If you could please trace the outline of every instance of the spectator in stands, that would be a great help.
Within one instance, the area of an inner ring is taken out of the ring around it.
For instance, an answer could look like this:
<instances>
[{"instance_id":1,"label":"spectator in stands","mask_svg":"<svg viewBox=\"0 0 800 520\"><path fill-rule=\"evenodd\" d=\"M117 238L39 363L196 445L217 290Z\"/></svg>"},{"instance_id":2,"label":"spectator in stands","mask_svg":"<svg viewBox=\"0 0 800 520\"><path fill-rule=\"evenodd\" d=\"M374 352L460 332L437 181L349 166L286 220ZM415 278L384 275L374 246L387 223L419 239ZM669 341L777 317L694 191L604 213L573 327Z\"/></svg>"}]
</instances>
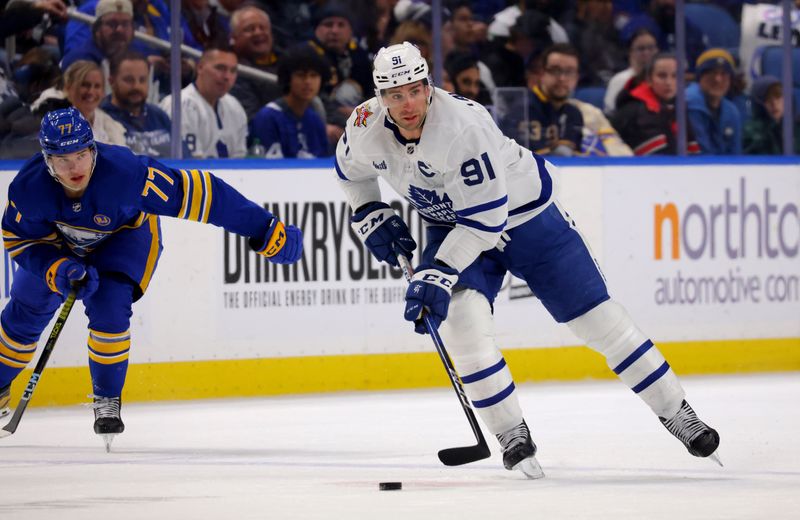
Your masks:
<instances>
[{"instance_id":1,"label":"spectator in stands","mask_svg":"<svg viewBox=\"0 0 800 520\"><path fill-rule=\"evenodd\" d=\"M625 53L619 42L619 37L613 25L613 11L612 0L577 0L577 4L572 21L565 25L571 44L576 47L580 58L581 76L578 83L581 87L592 86L606 86L613 75L625 68Z\"/></svg>"},{"instance_id":2,"label":"spectator in stands","mask_svg":"<svg viewBox=\"0 0 800 520\"><path fill-rule=\"evenodd\" d=\"M580 110L567 102L577 83L579 74L579 57L576 49L568 44L554 44L541 54L542 71L537 83L529 85L531 89L529 97L529 148L540 155L572 156L580 150L583 128L583 119Z\"/></svg>"},{"instance_id":3,"label":"spectator in stands","mask_svg":"<svg viewBox=\"0 0 800 520\"><path fill-rule=\"evenodd\" d=\"M397 27L399 23L394 14L394 10L397 0L362 0L365 4L360 8L368 11L367 19L370 23L362 34L361 45L367 51L369 55L373 55L377 53L381 47L389 46L389 39ZM360 34L357 30L355 34Z\"/></svg>"},{"instance_id":4,"label":"spectator in stands","mask_svg":"<svg viewBox=\"0 0 800 520\"><path fill-rule=\"evenodd\" d=\"M676 48L675 23L675 0L651 0L647 13L631 17L629 23L644 23L649 24L654 23L658 28L658 44L660 49L664 51L675 52ZM690 20L686 19L685 27L686 43L686 53L687 61L692 69L700 54L706 49L706 39L701 29Z\"/></svg>"},{"instance_id":5,"label":"spectator in stands","mask_svg":"<svg viewBox=\"0 0 800 520\"><path fill-rule=\"evenodd\" d=\"M352 102L357 95L353 89L357 85L361 100L372 97L373 85L371 72L372 66L366 52L359 48L354 38L350 18L351 14L344 5L335 1L327 3L315 12L313 21L315 29L314 36L310 41L311 46L316 49L318 53L326 58L332 66L336 76L331 76L335 96L351 102L352 109L360 101ZM350 84L350 88L344 89L349 93L341 95L337 92L346 84Z\"/></svg>"},{"instance_id":6,"label":"spectator in stands","mask_svg":"<svg viewBox=\"0 0 800 520\"><path fill-rule=\"evenodd\" d=\"M604 98L604 111L609 115L613 113L616 108L617 98L628 82L632 80L638 83L639 79L642 75L645 68L655 54L659 51L657 39L654 32L656 27L631 27L630 22L622 31L621 37L628 50L628 68L614 75L609 81Z\"/></svg>"},{"instance_id":7,"label":"spectator in stands","mask_svg":"<svg viewBox=\"0 0 800 520\"><path fill-rule=\"evenodd\" d=\"M157 106L146 102L148 95L150 66L145 56L138 52L129 50L110 61L110 82L112 94L102 102L101 108L126 128L126 144L134 153L159 157L170 157L170 139L171 123L168 115ZM188 155L188 149L184 146L184 154Z\"/></svg>"},{"instance_id":8,"label":"spectator in stands","mask_svg":"<svg viewBox=\"0 0 800 520\"><path fill-rule=\"evenodd\" d=\"M734 73L735 63L729 52L719 48L713 48L704 52L699 56L695 65L695 70L698 80L687 88L686 95L689 119L702 153L720 155L738 155L742 153L742 124L739 112L735 105L725 97L729 90Z\"/></svg>"},{"instance_id":9,"label":"spectator in stands","mask_svg":"<svg viewBox=\"0 0 800 520\"><path fill-rule=\"evenodd\" d=\"M0 104L0 158L26 158L42 148L38 144L38 130L41 124L41 118L34 115L29 107L44 91L58 83L61 75L57 60L53 54L44 48L35 48L26 52L13 68L13 88L6 89L6 97Z\"/></svg>"},{"instance_id":10,"label":"spectator in stands","mask_svg":"<svg viewBox=\"0 0 800 520\"><path fill-rule=\"evenodd\" d=\"M170 17L167 5L163 0L132 0L134 30L143 32L152 36L169 41L169 29ZM83 22L75 20L71 20L66 24L64 42L64 54L68 54L74 49L79 48L92 39L91 28ZM161 56L164 52L140 41L134 40L131 45L133 49L137 50L147 56ZM87 0L78 7L78 12L96 16L96 7L100 0Z\"/></svg>"},{"instance_id":11,"label":"spectator in stands","mask_svg":"<svg viewBox=\"0 0 800 520\"><path fill-rule=\"evenodd\" d=\"M273 38L271 21L267 13L258 7L249 4L234 11L231 17L231 39L233 48L237 55L240 63L276 75L279 58L273 47ZM239 74L230 94L239 100L247 115L248 121L252 119L258 111L268 103L281 96L281 90L276 81L253 79Z\"/></svg>"},{"instance_id":12,"label":"spectator in stands","mask_svg":"<svg viewBox=\"0 0 800 520\"><path fill-rule=\"evenodd\" d=\"M450 44L443 45L443 55L448 56L452 51L473 56L478 67L481 81L485 88L491 91L496 87L491 71L487 65L480 60L481 50L485 45L485 25L475 20L473 13L471 2L467 0L453 0L448 4L451 12L450 20L445 25L442 30L448 34L449 38L443 38L443 43L450 42ZM481 33L481 26L484 30Z\"/></svg>"},{"instance_id":13,"label":"spectator in stands","mask_svg":"<svg viewBox=\"0 0 800 520\"><path fill-rule=\"evenodd\" d=\"M214 48L209 46L202 54L197 64L195 81L181 90L181 137L194 158L243 158L246 154L247 128L247 116L239 101L228 93L237 77L237 56L229 47ZM159 105L168 115L172 110L172 95L164 98Z\"/></svg>"},{"instance_id":14,"label":"spectator in stands","mask_svg":"<svg viewBox=\"0 0 800 520\"><path fill-rule=\"evenodd\" d=\"M453 84L455 93L482 104L484 106L493 104L490 94L481 81L477 59L472 54L453 51L445 58L444 68Z\"/></svg>"},{"instance_id":15,"label":"spectator in stands","mask_svg":"<svg viewBox=\"0 0 800 520\"><path fill-rule=\"evenodd\" d=\"M99 0L95 10L96 20L92 26L92 39L85 41L81 46L74 48L62 58L61 69L66 70L72 63L78 60L88 60L100 64L126 51L133 40L133 9L130 0Z\"/></svg>"},{"instance_id":16,"label":"spectator in stands","mask_svg":"<svg viewBox=\"0 0 800 520\"><path fill-rule=\"evenodd\" d=\"M322 84L330 70L327 62L312 49L306 46L301 46L292 50L283 57L279 65L279 79L284 95L261 109L253 120L252 131L253 140L259 140L266 150L266 158L308 158L328 156L329 147L324 121L311 107L312 101L318 94Z\"/></svg>"},{"instance_id":17,"label":"spectator in stands","mask_svg":"<svg viewBox=\"0 0 800 520\"><path fill-rule=\"evenodd\" d=\"M782 128L784 113L784 105L783 88L780 80L773 76L764 76L755 79L751 88L752 110L752 118L745 123L743 135L743 148L745 154L762 155L780 155L784 153ZM800 122L795 117L794 124L794 146L793 153L800 154Z\"/></svg>"},{"instance_id":18,"label":"spectator in stands","mask_svg":"<svg viewBox=\"0 0 800 520\"><path fill-rule=\"evenodd\" d=\"M483 54L481 58L492 71L494 81L497 87L526 87L525 67L538 57L544 49L550 46L553 42L547 30L550 20L547 16L535 11L527 11L515 19L517 20L509 30L509 37L505 39L495 39Z\"/></svg>"},{"instance_id":19,"label":"spectator in stands","mask_svg":"<svg viewBox=\"0 0 800 520\"><path fill-rule=\"evenodd\" d=\"M573 9L572 2L565 2L561 0L520 0L496 13L487 29L489 41L498 41L502 45L506 39L512 37L511 30L523 13L536 13L545 17L545 22L541 32L529 33L532 37L541 37L552 43L570 43L566 30L555 20L567 9Z\"/></svg>"},{"instance_id":20,"label":"spectator in stands","mask_svg":"<svg viewBox=\"0 0 800 520\"><path fill-rule=\"evenodd\" d=\"M108 144L126 146L125 129L121 124L113 119L99 107L104 93L105 82L102 69L98 64L85 60L78 60L69 66L63 76L63 88L53 87L44 91L40 97L32 106L33 113L40 119L49 111L73 106L78 109L91 126L95 140Z\"/></svg>"},{"instance_id":21,"label":"spectator in stands","mask_svg":"<svg viewBox=\"0 0 800 520\"><path fill-rule=\"evenodd\" d=\"M340 3L333 1L316 10L314 14L314 37L308 43L319 55L325 57L331 65L330 79L322 86L322 96L326 109L328 139L332 145L336 143L343 133L346 120L358 104L373 96L372 65L365 51L359 47L354 39L350 19L351 13Z\"/></svg>"},{"instance_id":22,"label":"spectator in stands","mask_svg":"<svg viewBox=\"0 0 800 520\"><path fill-rule=\"evenodd\" d=\"M230 38L228 21L223 15L219 13L216 5L211 5L209 0L182 0L181 25L183 32L183 43L198 50L202 50L209 46L218 46L228 44Z\"/></svg>"},{"instance_id":23,"label":"spectator in stands","mask_svg":"<svg viewBox=\"0 0 800 520\"><path fill-rule=\"evenodd\" d=\"M66 19L67 7L62 0L35 0L31 2L21 1L14 2L3 0L0 4L0 40L4 40L6 37L15 35L27 31L40 23L46 13L60 20Z\"/></svg>"},{"instance_id":24,"label":"spectator in stands","mask_svg":"<svg viewBox=\"0 0 800 520\"><path fill-rule=\"evenodd\" d=\"M275 47L279 49L285 49L295 44L307 41L313 37L312 14L317 6L322 4L317 0L258 0L257 4L267 12L272 22Z\"/></svg>"},{"instance_id":25,"label":"spectator in stands","mask_svg":"<svg viewBox=\"0 0 800 520\"><path fill-rule=\"evenodd\" d=\"M675 106L675 97L677 90L677 61L674 55L669 53L661 53L653 57L646 67L644 74L644 81L630 90L623 90L618 99L617 109L611 119L612 123L623 139L633 150L637 156L650 155L677 155L677 128ZM694 138L692 130L687 128L687 153L700 153L700 148Z\"/></svg>"}]
</instances>

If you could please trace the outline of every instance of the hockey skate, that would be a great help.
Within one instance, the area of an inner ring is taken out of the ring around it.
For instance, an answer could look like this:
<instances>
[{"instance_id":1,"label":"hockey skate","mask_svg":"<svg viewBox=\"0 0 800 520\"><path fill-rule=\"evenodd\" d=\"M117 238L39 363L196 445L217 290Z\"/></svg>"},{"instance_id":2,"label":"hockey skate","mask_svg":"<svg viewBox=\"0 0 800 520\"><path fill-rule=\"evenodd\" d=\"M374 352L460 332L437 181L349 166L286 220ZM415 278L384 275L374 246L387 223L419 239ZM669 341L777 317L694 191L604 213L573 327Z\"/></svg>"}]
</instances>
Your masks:
<instances>
[{"instance_id":1,"label":"hockey skate","mask_svg":"<svg viewBox=\"0 0 800 520\"><path fill-rule=\"evenodd\" d=\"M691 454L697 457L707 457L722 466L717 450L720 440L718 432L699 419L687 401L684 399L679 410L670 420L659 416L660 421L670 433L680 440Z\"/></svg>"},{"instance_id":2,"label":"hockey skate","mask_svg":"<svg viewBox=\"0 0 800 520\"><path fill-rule=\"evenodd\" d=\"M93 396L94 400L92 406L95 414L94 431L103 438L107 452L110 452L111 443L116 435L122 433L125 427L120 415L121 405L121 397L107 397Z\"/></svg>"},{"instance_id":3,"label":"hockey skate","mask_svg":"<svg viewBox=\"0 0 800 520\"><path fill-rule=\"evenodd\" d=\"M545 476L542 469L535 457L537 447L533 442L527 425L524 420L520 424L502 433L497 434L497 438L500 443L503 450L503 462L506 469L511 470L520 470L524 475L530 479L539 479Z\"/></svg>"},{"instance_id":4,"label":"hockey skate","mask_svg":"<svg viewBox=\"0 0 800 520\"><path fill-rule=\"evenodd\" d=\"M8 385L0 389L0 418L10 414L11 413L10 404L10 382Z\"/></svg>"}]
</instances>

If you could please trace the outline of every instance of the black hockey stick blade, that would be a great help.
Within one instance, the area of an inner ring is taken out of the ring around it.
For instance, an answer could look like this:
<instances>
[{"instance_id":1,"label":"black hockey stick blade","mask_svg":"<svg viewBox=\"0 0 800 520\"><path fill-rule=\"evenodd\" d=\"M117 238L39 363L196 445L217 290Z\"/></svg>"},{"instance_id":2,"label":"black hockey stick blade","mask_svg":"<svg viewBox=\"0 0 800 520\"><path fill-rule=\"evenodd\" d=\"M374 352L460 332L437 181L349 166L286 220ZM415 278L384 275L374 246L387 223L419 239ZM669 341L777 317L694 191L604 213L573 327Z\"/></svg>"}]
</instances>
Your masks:
<instances>
[{"instance_id":1,"label":"black hockey stick blade","mask_svg":"<svg viewBox=\"0 0 800 520\"><path fill-rule=\"evenodd\" d=\"M457 466L466 464L489 458L491 454L490 450L486 444L478 444L473 446L457 447L440 450L438 453L439 460L446 466Z\"/></svg>"}]
</instances>

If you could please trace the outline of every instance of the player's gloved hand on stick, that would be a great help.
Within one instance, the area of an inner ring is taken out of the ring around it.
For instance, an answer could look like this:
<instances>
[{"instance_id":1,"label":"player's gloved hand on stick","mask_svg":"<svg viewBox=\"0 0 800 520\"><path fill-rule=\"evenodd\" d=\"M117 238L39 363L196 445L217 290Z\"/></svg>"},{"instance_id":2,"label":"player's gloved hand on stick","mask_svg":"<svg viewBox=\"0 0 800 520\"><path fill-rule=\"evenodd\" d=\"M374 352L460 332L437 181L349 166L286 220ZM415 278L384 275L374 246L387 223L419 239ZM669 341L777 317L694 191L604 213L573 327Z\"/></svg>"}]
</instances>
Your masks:
<instances>
[{"instance_id":1,"label":"player's gloved hand on stick","mask_svg":"<svg viewBox=\"0 0 800 520\"><path fill-rule=\"evenodd\" d=\"M97 270L91 266L86 266L79 262L73 259L64 257L57 260L49 267L46 273L46 281L49 288L55 293L59 294L62 300L65 301L73 283L76 289L76 299L83 299L89 297L96 291L99 286L99 276Z\"/></svg>"},{"instance_id":2,"label":"player's gloved hand on stick","mask_svg":"<svg viewBox=\"0 0 800 520\"><path fill-rule=\"evenodd\" d=\"M436 329L446 319L453 288L458 281L458 273L455 269L439 264L421 264L417 268L407 289L406 295L405 320L415 322L415 332L422 334L427 333L422 317L423 310L429 315Z\"/></svg>"},{"instance_id":3,"label":"player's gloved hand on stick","mask_svg":"<svg viewBox=\"0 0 800 520\"><path fill-rule=\"evenodd\" d=\"M289 264L297 262L302 256L303 248L303 232L298 228L291 225L285 226L277 217L273 217L271 221L268 229L264 237L260 239L254 238L249 238L249 244L257 253L267 257L270 262L281 264Z\"/></svg>"},{"instance_id":4,"label":"player's gloved hand on stick","mask_svg":"<svg viewBox=\"0 0 800 520\"><path fill-rule=\"evenodd\" d=\"M406 224L394 211L389 205L383 202L372 202L358 209L351 219L351 227L361 239L374 257L380 261L384 261L395 267L399 267L397 253L402 254L411 259L417 246Z\"/></svg>"}]
</instances>

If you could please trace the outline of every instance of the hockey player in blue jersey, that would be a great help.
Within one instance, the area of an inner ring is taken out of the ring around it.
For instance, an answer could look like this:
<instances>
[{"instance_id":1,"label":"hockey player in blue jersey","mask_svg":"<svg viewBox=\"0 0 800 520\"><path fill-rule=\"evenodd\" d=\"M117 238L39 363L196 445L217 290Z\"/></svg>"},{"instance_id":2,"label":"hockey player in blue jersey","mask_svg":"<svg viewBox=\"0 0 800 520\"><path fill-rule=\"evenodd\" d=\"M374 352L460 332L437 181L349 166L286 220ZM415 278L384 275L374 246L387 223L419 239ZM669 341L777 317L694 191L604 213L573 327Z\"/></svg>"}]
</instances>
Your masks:
<instances>
[{"instance_id":1,"label":"hockey player in blue jersey","mask_svg":"<svg viewBox=\"0 0 800 520\"><path fill-rule=\"evenodd\" d=\"M42 152L25 163L10 185L1 227L6 251L17 264L10 300L0 315L0 416L8 413L10 383L33 358L40 335L70 290L70 282L81 280L76 296L83 301L89 322L88 353L94 398L95 432L110 440L125 429L120 414L120 399L126 375L131 338L129 328L133 303L143 296L152 278L162 249L159 214L211 224L249 238L249 246L275 263L294 263L302 257L302 232L294 226L286 226L276 217L207 171L174 169L148 157L135 155L126 148L96 143L88 123L74 107L50 112L44 117L39 136Z\"/></svg>"},{"instance_id":2,"label":"hockey player in blue jersey","mask_svg":"<svg viewBox=\"0 0 800 520\"><path fill-rule=\"evenodd\" d=\"M381 177L396 191L410 201L426 224L426 246L406 294L405 319L413 322L418 333L425 330L420 318L423 308L437 325L467 394L488 429L498 437L506 469L518 469L533 479L544 475L535 459L536 449L520 408L511 373L495 343L492 304L508 271L525 281L556 321L564 323L589 346L605 356L609 367L649 406L667 428L694 456L711 457L720 442L717 432L700 420L684 398L685 393L674 372L651 340L638 329L624 308L608 296L605 280L573 220L555 199L554 166L501 134L488 112L480 104L431 86L427 64L415 47L406 42L381 49L373 62L376 97L360 105L351 116L336 151L335 170L353 211L352 227L377 259L398 266L397 254L410 256L417 247L406 225L382 199L377 177Z\"/></svg>"}]
</instances>

